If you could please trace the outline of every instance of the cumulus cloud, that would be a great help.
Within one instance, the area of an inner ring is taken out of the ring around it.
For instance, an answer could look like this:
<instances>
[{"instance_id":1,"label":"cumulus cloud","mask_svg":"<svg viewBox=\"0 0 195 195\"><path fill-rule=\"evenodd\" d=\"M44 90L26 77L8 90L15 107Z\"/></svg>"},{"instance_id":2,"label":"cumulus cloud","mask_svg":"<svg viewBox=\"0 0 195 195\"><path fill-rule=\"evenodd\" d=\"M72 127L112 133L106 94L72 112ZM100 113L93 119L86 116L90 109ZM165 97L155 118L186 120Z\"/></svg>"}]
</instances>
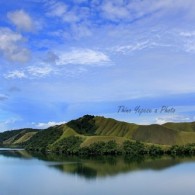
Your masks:
<instances>
[{"instance_id":1,"label":"cumulus cloud","mask_svg":"<svg viewBox=\"0 0 195 195\"><path fill-rule=\"evenodd\" d=\"M101 65L110 62L110 60L108 56L102 52L89 49L74 49L74 50L67 52L61 53L59 56L59 60L55 63L58 65L74 64L79 65L92 65L97 64Z\"/></svg>"},{"instance_id":2,"label":"cumulus cloud","mask_svg":"<svg viewBox=\"0 0 195 195\"><path fill-rule=\"evenodd\" d=\"M33 123L31 124L35 125L36 128L39 128L44 129L52 126L64 124L67 122L63 121L59 122L50 121L46 123L39 123L35 124L37 123Z\"/></svg>"},{"instance_id":3,"label":"cumulus cloud","mask_svg":"<svg viewBox=\"0 0 195 195\"><path fill-rule=\"evenodd\" d=\"M35 24L35 23L31 17L30 17L28 13L23 10L15 10L17 11L9 12L8 12L7 16L10 21L20 30L29 32L34 30L36 25Z\"/></svg>"},{"instance_id":4,"label":"cumulus cloud","mask_svg":"<svg viewBox=\"0 0 195 195\"><path fill-rule=\"evenodd\" d=\"M28 61L30 57L30 53L29 50L22 46L24 42L24 39L22 35L11 30L7 28L0 28L0 53L2 53L5 58L11 61L16 62L24 62Z\"/></svg>"}]
</instances>

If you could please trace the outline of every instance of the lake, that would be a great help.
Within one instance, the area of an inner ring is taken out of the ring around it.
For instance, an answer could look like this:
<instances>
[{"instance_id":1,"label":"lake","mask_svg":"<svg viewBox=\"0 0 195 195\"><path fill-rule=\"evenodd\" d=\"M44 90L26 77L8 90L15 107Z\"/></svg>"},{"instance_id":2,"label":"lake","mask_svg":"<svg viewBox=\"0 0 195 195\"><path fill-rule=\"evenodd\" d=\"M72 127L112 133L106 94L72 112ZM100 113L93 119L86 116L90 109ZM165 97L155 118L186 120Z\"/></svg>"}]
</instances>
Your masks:
<instances>
[{"instance_id":1,"label":"lake","mask_svg":"<svg viewBox=\"0 0 195 195\"><path fill-rule=\"evenodd\" d=\"M61 155L51 154L44 155L39 153L35 154L31 154L23 150L0 149L0 195L99 195L103 194L108 195L160 195L195 195L195 158L190 157L180 158L174 158L166 156L159 158L145 158L125 156L113 157L102 157L92 158L65 157Z\"/></svg>"}]
</instances>

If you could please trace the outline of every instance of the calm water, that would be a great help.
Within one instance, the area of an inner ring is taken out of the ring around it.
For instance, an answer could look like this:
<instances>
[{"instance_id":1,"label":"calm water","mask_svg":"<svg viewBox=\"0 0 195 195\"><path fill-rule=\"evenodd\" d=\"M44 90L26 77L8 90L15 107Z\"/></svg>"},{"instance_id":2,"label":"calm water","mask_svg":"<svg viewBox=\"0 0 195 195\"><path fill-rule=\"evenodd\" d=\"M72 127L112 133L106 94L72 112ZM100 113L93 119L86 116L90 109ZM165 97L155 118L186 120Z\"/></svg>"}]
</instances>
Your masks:
<instances>
[{"instance_id":1,"label":"calm water","mask_svg":"<svg viewBox=\"0 0 195 195\"><path fill-rule=\"evenodd\" d=\"M157 159L153 159L149 158L145 159L125 157L110 157L88 158L83 158L71 157L67 158L60 156L49 154L51 155L30 154L23 150L14 151L12 150L4 150L0 149L0 195L99 195L103 194L108 195L160 195L195 195L195 158L175 158L165 157Z\"/></svg>"}]
</instances>

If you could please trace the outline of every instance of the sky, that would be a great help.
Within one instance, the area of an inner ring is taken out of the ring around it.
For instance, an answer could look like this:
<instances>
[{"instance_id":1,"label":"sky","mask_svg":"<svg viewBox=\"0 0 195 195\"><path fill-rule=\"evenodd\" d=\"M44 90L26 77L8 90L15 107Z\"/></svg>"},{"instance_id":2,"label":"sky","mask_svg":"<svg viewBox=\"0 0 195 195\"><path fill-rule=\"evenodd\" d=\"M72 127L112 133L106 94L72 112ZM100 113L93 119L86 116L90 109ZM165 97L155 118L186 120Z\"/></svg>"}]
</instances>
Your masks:
<instances>
[{"instance_id":1,"label":"sky","mask_svg":"<svg viewBox=\"0 0 195 195\"><path fill-rule=\"evenodd\" d=\"M189 0L105 0L17 0L0 1L0 131L27 127L38 128L45 128L53 125L60 124L87 114L112 118L133 123L146 124L171 122L186 122L195 121L195 0Z\"/></svg>"}]
</instances>

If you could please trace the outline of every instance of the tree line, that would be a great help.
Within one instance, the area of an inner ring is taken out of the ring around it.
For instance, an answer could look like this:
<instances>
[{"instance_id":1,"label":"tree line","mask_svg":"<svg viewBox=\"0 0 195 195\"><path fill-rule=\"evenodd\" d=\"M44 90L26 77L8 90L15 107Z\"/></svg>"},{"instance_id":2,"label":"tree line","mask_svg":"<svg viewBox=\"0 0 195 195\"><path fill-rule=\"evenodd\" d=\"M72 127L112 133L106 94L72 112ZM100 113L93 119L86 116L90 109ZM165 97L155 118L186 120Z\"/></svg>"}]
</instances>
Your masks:
<instances>
[{"instance_id":1,"label":"tree line","mask_svg":"<svg viewBox=\"0 0 195 195\"><path fill-rule=\"evenodd\" d=\"M53 145L48 146L40 144L36 143L36 147L35 147L31 145L28 145L24 147L28 150L39 151L49 151L66 154L69 155L123 155L121 154L130 155L150 155L154 156L167 154L170 155L194 155L195 153L195 144L190 144L181 146L177 145L176 145L169 147L164 148L160 146L154 145L149 145L142 143L138 141L132 141L128 140L123 142L122 145L117 144L115 140L111 140L106 142L101 141L93 143L88 146L81 147L81 143L84 142L82 138L78 136L70 136L59 141Z\"/></svg>"}]
</instances>

